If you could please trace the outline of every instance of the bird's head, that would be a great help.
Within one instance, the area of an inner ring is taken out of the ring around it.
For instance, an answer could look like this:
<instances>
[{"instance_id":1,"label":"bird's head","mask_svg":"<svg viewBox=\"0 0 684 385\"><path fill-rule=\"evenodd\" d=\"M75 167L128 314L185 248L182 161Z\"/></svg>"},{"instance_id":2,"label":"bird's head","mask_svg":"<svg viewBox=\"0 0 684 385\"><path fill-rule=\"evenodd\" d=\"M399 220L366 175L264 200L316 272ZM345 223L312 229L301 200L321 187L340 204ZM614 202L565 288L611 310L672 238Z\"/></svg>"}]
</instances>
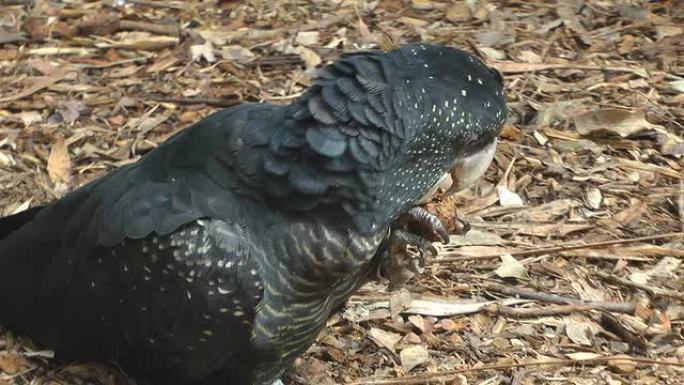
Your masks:
<instances>
[{"instance_id":1,"label":"bird's head","mask_svg":"<svg viewBox=\"0 0 684 385\"><path fill-rule=\"evenodd\" d=\"M296 137L304 139L306 151L297 148L298 166L289 168L288 183L305 196L302 208L341 208L361 233L372 233L383 227L416 203L436 183L445 172L466 159L477 159L482 152L490 153L506 117L506 109L501 76L472 55L454 48L429 44L413 44L388 52L363 52L348 54L322 69L308 92L286 108L286 128L272 144L273 153L291 157L295 152L286 150Z\"/></svg>"}]
</instances>

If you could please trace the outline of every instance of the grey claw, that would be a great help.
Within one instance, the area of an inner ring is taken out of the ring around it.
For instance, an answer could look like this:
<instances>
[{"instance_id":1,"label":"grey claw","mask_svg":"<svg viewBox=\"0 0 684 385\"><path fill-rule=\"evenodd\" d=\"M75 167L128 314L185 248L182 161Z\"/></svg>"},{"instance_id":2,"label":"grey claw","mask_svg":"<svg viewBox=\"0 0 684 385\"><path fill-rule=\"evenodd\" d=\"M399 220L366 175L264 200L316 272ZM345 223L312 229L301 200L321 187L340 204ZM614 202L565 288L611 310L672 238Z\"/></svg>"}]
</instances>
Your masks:
<instances>
[{"instance_id":1,"label":"grey claw","mask_svg":"<svg viewBox=\"0 0 684 385\"><path fill-rule=\"evenodd\" d=\"M405 230L394 230L391 235L391 243L393 247L404 247L408 245L411 245L416 247L421 256L423 256L427 253L434 255L436 254L436 250L432 244L429 240L419 235L410 232Z\"/></svg>"},{"instance_id":2,"label":"grey claw","mask_svg":"<svg viewBox=\"0 0 684 385\"><path fill-rule=\"evenodd\" d=\"M441 221L438 217L419 206L417 206L409 210L406 215L410 217L416 224L431 233L437 236L441 242L445 244L449 242L449 233Z\"/></svg>"}]
</instances>

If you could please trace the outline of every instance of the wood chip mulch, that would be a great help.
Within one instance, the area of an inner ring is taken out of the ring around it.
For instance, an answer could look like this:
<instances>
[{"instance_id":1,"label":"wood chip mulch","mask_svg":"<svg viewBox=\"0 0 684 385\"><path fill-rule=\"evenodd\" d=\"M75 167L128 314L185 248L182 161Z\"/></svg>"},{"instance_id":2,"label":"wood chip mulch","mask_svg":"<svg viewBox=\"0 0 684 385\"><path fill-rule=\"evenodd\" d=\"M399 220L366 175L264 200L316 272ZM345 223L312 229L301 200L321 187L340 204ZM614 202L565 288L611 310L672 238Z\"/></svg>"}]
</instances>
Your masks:
<instances>
[{"instance_id":1,"label":"wood chip mulch","mask_svg":"<svg viewBox=\"0 0 684 385\"><path fill-rule=\"evenodd\" d=\"M448 201L473 228L466 236L454 236L403 289L390 291L385 280L374 281L363 287L331 321L307 354L298 360L288 381L292 384L468 384L683 385L684 377L684 2L631 0L477 0L459 1L417 0L160 1L144 0L0 0L0 216L58 198L81 184L135 160L175 132L216 110L245 101L288 102L305 90L317 68L348 50L388 47L414 41L445 43L473 52L504 73L510 113L495 160L482 182ZM0 330L0 385L117 383L116 369L100 365L55 363L46 349L6 330Z\"/></svg>"}]
</instances>

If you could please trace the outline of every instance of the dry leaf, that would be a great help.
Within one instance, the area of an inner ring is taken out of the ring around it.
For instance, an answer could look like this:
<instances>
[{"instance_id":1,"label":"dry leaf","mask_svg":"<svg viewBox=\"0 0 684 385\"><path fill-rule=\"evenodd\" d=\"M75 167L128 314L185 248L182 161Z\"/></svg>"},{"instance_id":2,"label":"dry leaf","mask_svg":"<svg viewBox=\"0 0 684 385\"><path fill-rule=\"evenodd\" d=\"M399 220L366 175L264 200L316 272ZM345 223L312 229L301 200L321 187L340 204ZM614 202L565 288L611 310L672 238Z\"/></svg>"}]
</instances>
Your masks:
<instances>
[{"instance_id":1,"label":"dry leaf","mask_svg":"<svg viewBox=\"0 0 684 385\"><path fill-rule=\"evenodd\" d=\"M29 126L35 123L41 122L43 120L42 115L37 111L32 111L34 110L30 111L22 111L20 114L20 118L22 122L25 126Z\"/></svg>"},{"instance_id":2,"label":"dry leaf","mask_svg":"<svg viewBox=\"0 0 684 385\"><path fill-rule=\"evenodd\" d=\"M16 165L16 161L14 157L11 154L0 151L0 166L4 167L5 168L10 168Z\"/></svg>"},{"instance_id":3,"label":"dry leaf","mask_svg":"<svg viewBox=\"0 0 684 385\"><path fill-rule=\"evenodd\" d=\"M496 5L492 4L486 0L478 0L476 1L465 1L471 8L474 17L480 20L484 20L489 19L491 12L495 11L497 7Z\"/></svg>"},{"instance_id":4,"label":"dry leaf","mask_svg":"<svg viewBox=\"0 0 684 385\"><path fill-rule=\"evenodd\" d=\"M587 206L590 208L595 210L600 208L603 198L601 190L595 187L589 187L587 190L585 198L586 198Z\"/></svg>"},{"instance_id":5,"label":"dry leaf","mask_svg":"<svg viewBox=\"0 0 684 385\"><path fill-rule=\"evenodd\" d=\"M105 42L95 43L95 46L99 48L115 48L131 50L153 51L157 51L177 45L179 41L178 37L164 36L141 36L145 34L139 34L131 34L129 38L119 41L108 43L110 42Z\"/></svg>"},{"instance_id":6,"label":"dry leaf","mask_svg":"<svg viewBox=\"0 0 684 385\"><path fill-rule=\"evenodd\" d=\"M214 52L214 48L210 40L206 40L203 44L191 45L189 49L192 61L198 61L203 57L207 62L212 63L216 61L216 58Z\"/></svg>"},{"instance_id":7,"label":"dry leaf","mask_svg":"<svg viewBox=\"0 0 684 385\"><path fill-rule=\"evenodd\" d=\"M657 264L651 271L651 276L664 277L668 277L674 274L677 268L682 262L682 260L678 258L669 257L665 257L660 261Z\"/></svg>"},{"instance_id":8,"label":"dry leaf","mask_svg":"<svg viewBox=\"0 0 684 385\"><path fill-rule=\"evenodd\" d=\"M516 193L510 190L504 185L497 185L497 191L499 202L501 206L523 206L524 204L521 197Z\"/></svg>"},{"instance_id":9,"label":"dry leaf","mask_svg":"<svg viewBox=\"0 0 684 385\"><path fill-rule=\"evenodd\" d=\"M565 25L576 33L585 44L590 45L593 43L592 37L582 24L576 11L581 7L581 1L561 0L557 0L557 13L562 19Z\"/></svg>"},{"instance_id":10,"label":"dry leaf","mask_svg":"<svg viewBox=\"0 0 684 385\"><path fill-rule=\"evenodd\" d=\"M605 301L606 291L601 288L598 288L583 277L577 277L569 284L577 294L579 298L585 301L594 301L598 302Z\"/></svg>"},{"instance_id":11,"label":"dry leaf","mask_svg":"<svg viewBox=\"0 0 684 385\"><path fill-rule=\"evenodd\" d=\"M320 32L316 31L303 31L297 34L294 41L296 44L303 45L315 45L319 43L320 37Z\"/></svg>"},{"instance_id":12,"label":"dry leaf","mask_svg":"<svg viewBox=\"0 0 684 385\"><path fill-rule=\"evenodd\" d=\"M516 259L510 254L502 254L501 257L502 262L500 266L495 270L495 274L502 278L515 278L524 279L528 278L528 274L525 266Z\"/></svg>"},{"instance_id":13,"label":"dry leaf","mask_svg":"<svg viewBox=\"0 0 684 385\"><path fill-rule=\"evenodd\" d=\"M520 61L528 63L540 63L543 61L542 60L541 56L532 51L528 50L524 50L520 52L519 59Z\"/></svg>"},{"instance_id":14,"label":"dry leaf","mask_svg":"<svg viewBox=\"0 0 684 385\"><path fill-rule=\"evenodd\" d=\"M20 355L11 353L4 353L0 355L0 372L4 372L9 374L13 374L18 372L21 370L30 366L28 360L24 357Z\"/></svg>"},{"instance_id":15,"label":"dry leaf","mask_svg":"<svg viewBox=\"0 0 684 385\"><path fill-rule=\"evenodd\" d=\"M422 341L420 337L416 334L412 332L408 332L402 340L401 343L405 345L415 344L419 344L423 342Z\"/></svg>"},{"instance_id":16,"label":"dry leaf","mask_svg":"<svg viewBox=\"0 0 684 385\"><path fill-rule=\"evenodd\" d=\"M485 227L491 230L497 230L501 232L522 234L533 235L541 237L560 237L574 232L581 231L593 228L595 226L591 224L575 223L563 223L565 222L547 224L533 223L518 223L514 222L506 223L488 222ZM479 227L479 223L472 221L469 223L474 227Z\"/></svg>"},{"instance_id":17,"label":"dry leaf","mask_svg":"<svg viewBox=\"0 0 684 385\"><path fill-rule=\"evenodd\" d=\"M421 345L415 345L407 347L400 352L400 358L402 366L406 372L410 372L414 368L428 361L429 357L428 351Z\"/></svg>"},{"instance_id":18,"label":"dry leaf","mask_svg":"<svg viewBox=\"0 0 684 385\"><path fill-rule=\"evenodd\" d=\"M637 226L641 218L648 207L648 203L634 200L624 209L614 214L609 218L602 219L599 223L603 226L614 228L621 226L628 227Z\"/></svg>"},{"instance_id":19,"label":"dry leaf","mask_svg":"<svg viewBox=\"0 0 684 385\"><path fill-rule=\"evenodd\" d=\"M429 323L427 323L425 319L420 315L411 315L407 317L408 321L417 328L423 333L427 332L429 328Z\"/></svg>"},{"instance_id":20,"label":"dry leaf","mask_svg":"<svg viewBox=\"0 0 684 385\"><path fill-rule=\"evenodd\" d=\"M158 58L154 63L145 70L145 72L150 73L160 72L166 70L171 67L179 63L180 59L175 55L169 55L171 56Z\"/></svg>"},{"instance_id":21,"label":"dry leaf","mask_svg":"<svg viewBox=\"0 0 684 385\"><path fill-rule=\"evenodd\" d=\"M502 30L483 30L474 34L479 46L483 47L503 49L507 44L512 44L515 40L515 36L510 31Z\"/></svg>"},{"instance_id":22,"label":"dry leaf","mask_svg":"<svg viewBox=\"0 0 684 385\"><path fill-rule=\"evenodd\" d=\"M582 135L592 135L607 132L616 134L622 137L627 137L637 132L649 129L662 128L662 126L652 124L646 121L644 110L631 111L623 109L609 109L589 112L576 117L574 121L577 131Z\"/></svg>"},{"instance_id":23,"label":"dry leaf","mask_svg":"<svg viewBox=\"0 0 684 385\"><path fill-rule=\"evenodd\" d=\"M322 60L318 54L314 51L306 47L302 46L297 46L295 49L305 63L308 69L314 68L322 62Z\"/></svg>"},{"instance_id":24,"label":"dry leaf","mask_svg":"<svg viewBox=\"0 0 684 385\"><path fill-rule=\"evenodd\" d=\"M596 353L586 352L577 352L575 353L570 353L566 354L567 357L573 360L588 360L596 358L601 357L601 355Z\"/></svg>"},{"instance_id":25,"label":"dry leaf","mask_svg":"<svg viewBox=\"0 0 684 385\"><path fill-rule=\"evenodd\" d=\"M446 15L446 19L455 24L466 22L472 18L472 13L466 2L457 2L447 10Z\"/></svg>"},{"instance_id":26,"label":"dry leaf","mask_svg":"<svg viewBox=\"0 0 684 385\"><path fill-rule=\"evenodd\" d=\"M637 363L632 360L630 356L623 354L619 354L607 361L607 367L616 372L625 373L630 373L634 371L637 367Z\"/></svg>"},{"instance_id":27,"label":"dry leaf","mask_svg":"<svg viewBox=\"0 0 684 385\"><path fill-rule=\"evenodd\" d=\"M100 11L91 13L85 15L78 21L77 30L78 33L85 36L90 35L99 35L106 36L111 34L120 28L121 21L121 17L114 13L109 13Z\"/></svg>"},{"instance_id":28,"label":"dry leaf","mask_svg":"<svg viewBox=\"0 0 684 385\"><path fill-rule=\"evenodd\" d=\"M71 160L69 155L67 146L63 138L59 138L53 143L47 162L47 166L48 174L53 183L62 182L69 184L71 180Z\"/></svg>"},{"instance_id":29,"label":"dry leaf","mask_svg":"<svg viewBox=\"0 0 684 385\"><path fill-rule=\"evenodd\" d=\"M507 54L504 51L489 47L478 47L478 48L489 60L490 61L499 61L503 60L507 58Z\"/></svg>"},{"instance_id":30,"label":"dry leaf","mask_svg":"<svg viewBox=\"0 0 684 385\"><path fill-rule=\"evenodd\" d=\"M242 64L245 64L249 62L254 59L256 55L246 48L239 45L232 45L228 46L222 47L221 51L221 55L224 59Z\"/></svg>"},{"instance_id":31,"label":"dry leaf","mask_svg":"<svg viewBox=\"0 0 684 385\"><path fill-rule=\"evenodd\" d=\"M426 21L421 19L403 16L397 20L407 25L415 27L425 27L430 23Z\"/></svg>"},{"instance_id":32,"label":"dry leaf","mask_svg":"<svg viewBox=\"0 0 684 385\"><path fill-rule=\"evenodd\" d=\"M650 277L648 273L649 272L639 271L638 272L634 272L629 275L629 280L638 284L644 285L647 284Z\"/></svg>"},{"instance_id":33,"label":"dry leaf","mask_svg":"<svg viewBox=\"0 0 684 385\"><path fill-rule=\"evenodd\" d=\"M411 5L413 9L420 10L430 10L435 8L435 4L431 1L427 0L411 0Z\"/></svg>"},{"instance_id":34,"label":"dry leaf","mask_svg":"<svg viewBox=\"0 0 684 385\"><path fill-rule=\"evenodd\" d=\"M358 9L358 7L355 2L355 8L357 15L358 22L357 22L359 33L362 39L368 39L371 34L369 29L365 22L364 22Z\"/></svg>"},{"instance_id":35,"label":"dry leaf","mask_svg":"<svg viewBox=\"0 0 684 385\"><path fill-rule=\"evenodd\" d=\"M594 342L593 337L600 328L592 322L579 320L575 318L566 318L564 321L566 335L574 342L580 345L587 346L591 346Z\"/></svg>"},{"instance_id":36,"label":"dry leaf","mask_svg":"<svg viewBox=\"0 0 684 385\"><path fill-rule=\"evenodd\" d=\"M506 139L513 141L520 141L524 138L524 134L520 129L515 126L511 124L505 124L502 129L501 134L500 132L500 137Z\"/></svg>"},{"instance_id":37,"label":"dry leaf","mask_svg":"<svg viewBox=\"0 0 684 385\"><path fill-rule=\"evenodd\" d=\"M383 347L393 352L395 351L395 347L397 343L402 339L401 335L392 332L388 332L382 329L378 328L372 328L369 332L370 337L379 345L377 346Z\"/></svg>"},{"instance_id":38,"label":"dry leaf","mask_svg":"<svg viewBox=\"0 0 684 385\"><path fill-rule=\"evenodd\" d=\"M87 107L81 100L74 99L72 98L65 102L60 105L59 110L61 116L64 122L70 125L77 121L81 114L89 109Z\"/></svg>"},{"instance_id":39,"label":"dry leaf","mask_svg":"<svg viewBox=\"0 0 684 385\"><path fill-rule=\"evenodd\" d=\"M548 202L538 206L521 210L513 214L514 218L519 221L527 221L544 223L545 222L550 222L567 215L574 208L583 206L580 201L572 199L561 199Z\"/></svg>"},{"instance_id":40,"label":"dry leaf","mask_svg":"<svg viewBox=\"0 0 684 385\"><path fill-rule=\"evenodd\" d=\"M0 103L4 102L11 101L23 98L50 86L62 80L69 73L71 69L68 67L66 67L56 71L54 75L42 78L26 88L14 94L0 97Z\"/></svg>"},{"instance_id":41,"label":"dry leaf","mask_svg":"<svg viewBox=\"0 0 684 385\"><path fill-rule=\"evenodd\" d=\"M503 244L503 239L495 233L473 229L464 234L460 235L452 234L449 240L448 247L477 246L484 246L499 245Z\"/></svg>"},{"instance_id":42,"label":"dry leaf","mask_svg":"<svg viewBox=\"0 0 684 385\"><path fill-rule=\"evenodd\" d=\"M393 292L390 297L389 304L391 316L394 319L403 311L409 306L412 300L411 294L408 290L404 289L400 289Z\"/></svg>"},{"instance_id":43,"label":"dry leaf","mask_svg":"<svg viewBox=\"0 0 684 385\"><path fill-rule=\"evenodd\" d=\"M680 26L668 25L659 25L655 27L657 38L657 40L661 40L665 38L670 37L677 36L684 33L684 28Z\"/></svg>"},{"instance_id":44,"label":"dry leaf","mask_svg":"<svg viewBox=\"0 0 684 385\"><path fill-rule=\"evenodd\" d=\"M673 88L679 92L684 93L684 79L680 80L673 81L669 83Z\"/></svg>"},{"instance_id":45,"label":"dry leaf","mask_svg":"<svg viewBox=\"0 0 684 385\"><path fill-rule=\"evenodd\" d=\"M548 138L542 133L540 131L534 130L533 132L533 136L535 139L540 145L541 146L545 146L548 142ZM541 118L546 114L539 114L538 117ZM547 111L549 110L544 110Z\"/></svg>"}]
</instances>

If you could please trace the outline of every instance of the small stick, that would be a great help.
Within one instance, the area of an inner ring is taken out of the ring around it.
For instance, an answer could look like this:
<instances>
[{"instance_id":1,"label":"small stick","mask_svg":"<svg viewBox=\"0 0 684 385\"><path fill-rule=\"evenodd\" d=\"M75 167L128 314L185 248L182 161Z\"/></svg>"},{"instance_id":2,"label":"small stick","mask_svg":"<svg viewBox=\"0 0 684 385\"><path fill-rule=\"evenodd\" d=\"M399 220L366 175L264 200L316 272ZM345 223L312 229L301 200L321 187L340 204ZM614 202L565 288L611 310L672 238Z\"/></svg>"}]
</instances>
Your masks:
<instances>
[{"instance_id":1,"label":"small stick","mask_svg":"<svg viewBox=\"0 0 684 385\"><path fill-rule=\"evenodd\" d=\"M126 0L130 3L153 8L166 8L178 10L185 10L184 6L175 5L177 4L172 4L166 1L162 2L158 2L146 0Z\"/></svg>"},{"instance_id":2,"label":"small stick","mask_svg":"<svg viewBox=\"0 0 684 385\"><path fill-rule=\"evenodd\" d=\"M641 363L640 364L684 367L684 362L674 362L643 358L639 357L621 357L610 356L606 357L599 357L584 359L566 359L550 360L522 363L485 365L477 367L469 367L432 373L427 373L399 378L383 380L376 380L348 383L345 385L397 385L420 384L431 382L444 381L455 381L454 375L463 373L490 370L500 370L523 367L529 367L553 365L561 366L564 365L568 366L592 364L601 364L612 361Z\"/></svg>"},{"instance_id":3,"label":"small stick","mask_svg":"<svg viewBox=\"0 0 684 385\"><path fill-rule=\"evenodd\" d=\"M19 5L29 5L33 3L33 0L4 0L2 3L2 5L8 6Z\"/></svg>"},{"instance_id":4,"label":"small stick","mask_svg":"<svg viewBox=\"0 0 684 385\"><path fill-rule=\"evenodd\" d=\"M640 284L623 278L601 272L596 272L596 276L597 275L604 279L613 283L642 290L654 297L667 297L676 299L684 301L684 294L675 292L672 291Z\"/></svg>"},{"instance_id":5,"label":"small stick","mask_svg":"<svg viewBox=\"0 0 684 385\"><path fill-rule=\"evenodd\" d=\"M684 230L684 179L681 179L679 183L679 195L677 198L678 207L678 211L680 218L683 232Z\"/></svg>"},{"instance_id":6,"label":"small stick","mask_svg":"<svg viewBox=\"0 0 684 385\"><path fill-rule=\"evenodd\" d=\"M225 108L234 106L242 103L242 100L232 99L211 98L199 97L195 98L181 97L168 97L157 95L144 95L139 97L140 99L157 101L162 102L182 104L204 104L219 107L223 107Z\"/></svg>"},{"instance_id":7,"label":"small stick","mask_svg":"<svg viewBox=\"0 0 684 385\"><path fill-rule=\"evenodd\" d=\"M589 305L553 305L540 308L518 308L497 304L484 307L486 311L492 314L496 314L516 318L528 318L552 316L563 315L579 312L584 312L598 309L596 307Z\"/></svg>"},{"instance_id":8,"label":"small stick","mask_svg":"<svg viewBox=\"0 0 684 385\"><path fill-rule=\"evenodd\" d=\"M488 63L502 73L507 74L533 72L560 69L568 69L591 70L600 71L623 72L629 72L637 75L641 77L648 77L648 73L642 69L619 66L610 66L592 65L569 63L522 63L507 61L494 61Z\"/></svg>"},{"instance_id":9,"label":"small stick","mask_svg":"<svg viewBox=\"0 0 684 385\"><path fill-rule=\"evenodd\" d=\"M119 25L120 29L129 30L143 31L163 35L167 35L176 36L179 34L180 30L179 26L171 24L168 25L164 24L156 24L147 22L143 22L126 20L121 20Z\"/></svg>"},{"instance_id":10,"label":"small stick","mask_svg":"<svg viewBox=\"0 0 684 385\"><path fill-rule=\"evenodd\" d=\"M144 62L150 59L146 57L137 57L135 58L125 59L105 64L94 64L72 63L73 68L84 69L103 69L126 64L131 63Z\"/></svg>"},{"instance_id":11,"label":"small stick","mask_svg":"<svg viewBox=\"0 0 684 385\"><path fill-rule=\"evenodd\" d=\"M487 290L492 290L507 295L516 297L536 300L551 303L575 305L592 307L594 309L630 314L635 312L635 304L627 302L622 303L618 302L590 302L579 300L579 299L541 292L522 290L495 283L483 283L482 287Z\"/></svg>"},{"instance_id":12,"label":"small stick","mask_svg":"<svg viewBox=\"0 0 684 385\"><path fill-rule=\"evenodd\" d=\"M647 236L626 239L622 239L589 243L585 244L569 245L554 246L537 248L525 250L515 250L508 253L513 256L530 256L546 254L563 251L592 248L597 248L603 246L608 246L621 244L648 241L669 238L680 237L684 237L684 232L674 232L672 233L658 234ZM457 251L441 254L447 256L443 258L433 259L430 263L439 264L443 264L466 260L475 260L497 258L503 253L486 254L474 256L451 257L454 255L458 255Z\"/></svg>"}]
</instances>

